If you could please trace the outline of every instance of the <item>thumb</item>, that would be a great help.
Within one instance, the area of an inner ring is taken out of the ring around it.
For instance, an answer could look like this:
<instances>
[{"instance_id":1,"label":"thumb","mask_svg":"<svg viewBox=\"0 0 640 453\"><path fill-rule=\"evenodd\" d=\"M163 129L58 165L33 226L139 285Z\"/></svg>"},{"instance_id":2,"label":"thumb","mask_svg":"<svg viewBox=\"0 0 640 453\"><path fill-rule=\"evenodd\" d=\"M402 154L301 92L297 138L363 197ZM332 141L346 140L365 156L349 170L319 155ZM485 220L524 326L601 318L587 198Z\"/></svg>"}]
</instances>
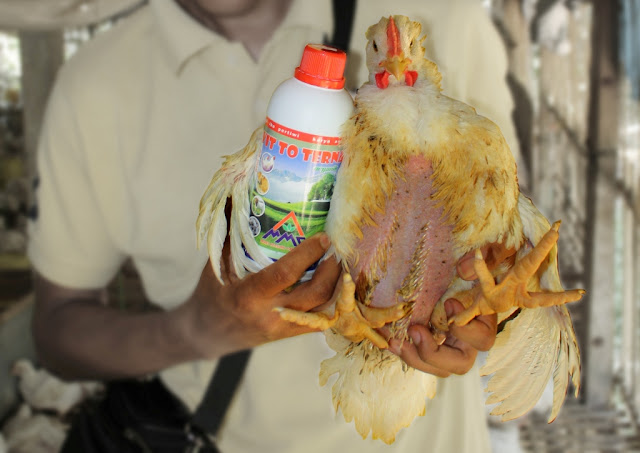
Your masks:
<instances>
[{"instance_id":1,"label":"thumb","mask_svg":"<svg viewBox=\"0 0 640 453\"><path fill-rule=\"evenodd\" d=\"M298 282L307 269L323 257L330 245L329 237L324 233L319 233L304 241L277 261L263 269L259 273L251 274L246 278L252 280L253 291L258 294L269 297L274 296L284 290Z\"/></svg>"}]
</instances>

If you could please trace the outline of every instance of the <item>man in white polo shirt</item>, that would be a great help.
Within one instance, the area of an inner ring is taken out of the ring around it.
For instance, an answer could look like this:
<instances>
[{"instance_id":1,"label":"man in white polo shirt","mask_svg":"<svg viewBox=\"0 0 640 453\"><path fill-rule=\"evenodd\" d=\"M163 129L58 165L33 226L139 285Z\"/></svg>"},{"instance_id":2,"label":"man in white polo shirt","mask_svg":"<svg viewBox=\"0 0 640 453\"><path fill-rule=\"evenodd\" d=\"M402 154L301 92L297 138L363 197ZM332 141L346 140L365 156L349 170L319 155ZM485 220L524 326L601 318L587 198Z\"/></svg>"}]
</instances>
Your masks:
<instances>
[{"instance_id":1,"label":"man in white polo shirt","mask_svg":"<svg viewBox=\"0 0 640 453\"><path fill-rule=\"evenodd\" d=\"M38 156L40 183L37 193L39 214L32 224L29 255L36 270L37 299L33 325L36 343L43 364L66 379L115 379L160 373L162 382L192 410L199 404L218 358L238 350L255 347L242 382L216 441L223 452L385 451L489 452L478 371L441 380L437 397L429 404L427 414L400 433L394 446L359 438L353 426L332 412L330 389L317 385L319 361L331 355L321 334L287 324L270 311L274 305L309 310L330 299L340 268L331 260L319 267L313 280L289 293L282 292L325 252L329 242L324 234L308 240L266 271L220 286L212 276L205 250L195 250L195 223L200 197L222 157L243 147L252 131L264 121L267 103L276 85L293 74L305 43L322 41L334 28L330 2L315 0L152 0L132 16L87 44L61 71L49 103ZM467 102L500 125L513 150L517 150L510 118L512 104L504 79L507 62L496 32L477 0L389 2L370 0L358 3L353 26L348 87L356 87L367 78L365 64L354 65L365 50L364 30L383 16L405 14L422 23L427 36L427 55L440 65L445 93ZM131 258L140 273L148 300L163 310L135 315L104 307L105 287L126 259ZM468 354L455 363L436 366L427 344L418 346L421 361L411 366L442 376L473 366L476 344L492 343L495 333L491 332L458 329L459 345Z\"/></svg>"}]
</instances>

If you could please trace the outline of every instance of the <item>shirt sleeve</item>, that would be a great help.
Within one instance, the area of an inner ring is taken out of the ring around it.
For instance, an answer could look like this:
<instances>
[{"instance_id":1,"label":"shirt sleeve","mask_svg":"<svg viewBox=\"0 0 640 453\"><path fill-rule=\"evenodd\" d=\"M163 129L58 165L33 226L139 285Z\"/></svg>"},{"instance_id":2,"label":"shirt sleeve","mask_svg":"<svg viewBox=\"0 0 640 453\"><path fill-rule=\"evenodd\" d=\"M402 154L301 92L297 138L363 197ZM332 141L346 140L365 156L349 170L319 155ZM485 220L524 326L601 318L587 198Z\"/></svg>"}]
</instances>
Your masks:
<instances>
[{"instance_id":1,"label":"shirt sleeve","mask_svg":"<svg viewBox=\"0 0 640 453\"><path fill-rule=\"evenodd\" d=\"M37 165L38 183L35 195L37 205L36 214L29 224L28 256L35 270L54 283L73 288L100 288L107 284L115 274L124 259L123 254L117 249L105 225L105 214L97 201L96 188L93 184L87 156L87 145L81 133L80 120L81 115L69 96L69 87L74 85L67 79L63 68L50 97L45 116L37 154Z\"/></svg>"}]
</instances>

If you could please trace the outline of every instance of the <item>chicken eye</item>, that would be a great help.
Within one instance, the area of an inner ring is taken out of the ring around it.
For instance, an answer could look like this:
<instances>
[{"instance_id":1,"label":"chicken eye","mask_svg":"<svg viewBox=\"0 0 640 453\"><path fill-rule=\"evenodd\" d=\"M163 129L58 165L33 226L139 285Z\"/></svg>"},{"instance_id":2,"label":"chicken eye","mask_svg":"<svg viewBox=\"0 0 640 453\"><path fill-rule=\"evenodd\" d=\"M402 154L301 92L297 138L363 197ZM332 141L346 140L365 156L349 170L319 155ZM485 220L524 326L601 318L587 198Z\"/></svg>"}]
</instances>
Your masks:
<instances>
[{"instance_id":1,"label":"chicken eye","mask_svg":"<svg viewBox=\"0 0 640 453\"><path fill-rule=\"evenodd\" d=\"M414 42L414 40L411 40L409 46L411 48L413 48Z\"/></svg>"},{"instance_id":2,"label":"chicken eye","mask_svg":"<svg viewBox=\"0 0 640 453\"><path fill-rule=\"evenodd\" d=\"M375 52L378 52L378 48L376 43L377 42L373 41L373 48Z\"/></svg>"}]
</instances>

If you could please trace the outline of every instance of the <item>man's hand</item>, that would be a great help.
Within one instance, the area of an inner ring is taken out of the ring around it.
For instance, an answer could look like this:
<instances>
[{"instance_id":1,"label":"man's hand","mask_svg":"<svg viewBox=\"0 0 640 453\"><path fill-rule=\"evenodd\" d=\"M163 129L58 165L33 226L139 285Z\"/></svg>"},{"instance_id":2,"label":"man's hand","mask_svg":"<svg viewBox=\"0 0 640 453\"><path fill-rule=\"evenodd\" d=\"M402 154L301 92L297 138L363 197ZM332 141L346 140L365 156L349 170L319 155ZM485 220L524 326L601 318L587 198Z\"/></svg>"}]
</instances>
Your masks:
<instances>
[{"instance_id":1,"label":"man's hand","mask_svg":"<svg viewBox=\"0 0 640 453\"><path fill-rule=\"evenodd\" d=\"M312 280L297 286L290 292L285 291L295 284L307 268L323 256L328 246L327 235L319 235L305 241L278 262L258 273L241 280L229 272L229 254L227 250L224 266L225 285L220 285L207 261L196 289L189 299L171 311L157 310L134 313L106 306L106 290L100 288L90 289L67 288L36 274L36 301L34 309L33 332L39 358L47 368L65 379L115 379L141 376L194 360L218 358L225 354L282 338L307 332L311 329L296 326L281 320L271 309L276 306L287 306L300 310L308 310L329 301L341 269L334 259L327 260L318 267Z\"/></svg>"},{"instance_id":2,"label":"man's hand","mask_svg":"<svg viewBox=\"0 0 640 453\"><path fill-rule=\"evenodd\" d=\"M460 327L454 325L450 326L449 335L443 344L439 345L435 342L432 333L425 325L413 325L407 330L413 342L403 342L397 339L390 340L390 350L401 357L409 366L440 377L446 377L452 374L464 374L470 370L475 361L478 351L486 351L493 346L497 330L497 315L475 317L469 324ZM464 310L462 304L454 299L450 299L444 303L448 318Z\"/></svg>"},{"instance_id":3,"label":"man's hand","mask_svg":"<svg viewBox=\"0 0 640 453\"><path fill-rule=\"evenodd\" d=\"M485 262L491 271L503 263L507 262L512 266L515 261L516 250L512 248L508 249L502 243L494 243L480 248ZM462 279L470 281L478 278L475 272L473 265L475 258L475 249L461 257L457 264L457 273Z\"/></svg>"},{"instance_id":4,"label":"man's hand","mask_svg":"<svg viewBox=\"0 0 640 453\"><path fill-rule=\"evenodd\" d=\"M447 338L443 344L439 345L435 342L432 333L426 326L418 325L409 326L408 332L413 342L403 342L397 339L390 340L390 350L400 356L409 366L440 377L446 377L452 374L464 374L469 371L475 362L478 351L487 351L493 346L497 332L497 315L488 315L476 317L465 326L450 325ZM515 255L515 250L507 249L500 244L492 244L482 248L481 250L489 268L493 269L504 262L512 259ZM457 264L458 275L465 280L473 280L477 279L473 266L475 250L461 257ZM448 319L464 310L462 304L454 299L450 299L445 302L445 309Z\"/></svg>"},{"instance_id":5,"label":"man's hand","mask_svg":"<svg viewBox=\"0 0 640 453\"><path fill-rule=\"evenodd\" d=\"M323 257L330 244L327 235L322 233L306 240L278 261L257 273L238 279L231 269L228 250L223 254L222 273L224 286L215 277L208 261L203 271L199 284L190 300L182 307L187 319L187 331L197 351L197 355L203 358L215 358L228 353L284 338L311 332L311 328L293 324L283 320L272 309L276 307L286 307L301 311L308 311L324 304L331 299L341 268L332 256L319 265L310 281L294 286L308 267Z\"/></svg>"}]
</instances>

